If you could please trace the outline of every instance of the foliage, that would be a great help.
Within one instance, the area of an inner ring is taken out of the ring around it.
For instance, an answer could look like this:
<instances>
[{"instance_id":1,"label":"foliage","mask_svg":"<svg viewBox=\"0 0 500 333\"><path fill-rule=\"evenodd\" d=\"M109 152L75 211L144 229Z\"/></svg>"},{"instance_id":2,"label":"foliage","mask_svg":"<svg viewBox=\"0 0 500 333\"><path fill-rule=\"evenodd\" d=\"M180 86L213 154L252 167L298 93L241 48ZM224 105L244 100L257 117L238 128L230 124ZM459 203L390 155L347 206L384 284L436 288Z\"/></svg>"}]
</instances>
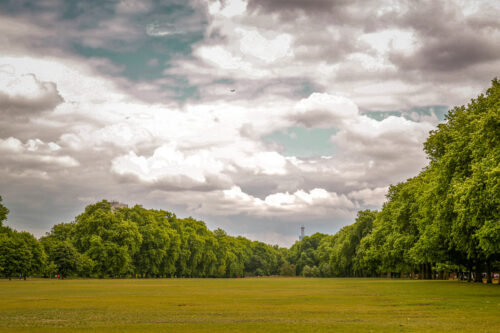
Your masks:
<instances>
[{"instance_id":1,"label":"foliage","mask_svg":"<svg viewBox=\"0 0 500 333\"><path fill-rule=\"evenodd\" d=\"M9 211L2 203L2 198L0 195L0 228L2 228L3 222L4 221L7 219L7 214L8 216Z\"/></svg>"}]
</instances>

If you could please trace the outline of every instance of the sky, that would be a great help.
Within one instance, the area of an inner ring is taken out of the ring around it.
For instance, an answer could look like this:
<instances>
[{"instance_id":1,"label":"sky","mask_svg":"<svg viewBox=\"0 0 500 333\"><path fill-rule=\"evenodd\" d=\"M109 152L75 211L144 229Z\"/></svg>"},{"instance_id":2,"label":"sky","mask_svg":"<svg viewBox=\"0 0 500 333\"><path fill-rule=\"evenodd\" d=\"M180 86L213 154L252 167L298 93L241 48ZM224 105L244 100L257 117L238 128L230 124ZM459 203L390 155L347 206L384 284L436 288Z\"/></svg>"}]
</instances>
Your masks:
<instances>
[{"instance_id":1,"label":"sky","mask_svg":"<svg viewBox=\"0 0 500 333\"><path fill-rule=\"evenodd\" d=\"M175 212L177 216L204 220L210 229L221 228L231 234L288 247L296 241L302 224L308 235L317 232L332 233L353 222L359 209L381 209L388 187L414 176L429 163L422 148L430 130L435 129L449 109L466 103L487 89L500 70L500 3L496 1L290 0L107 0L0 0L0 194L10 211L6 225L41 236L57 223L72 221L87 205L105 199Z\"/></svg>"}]
</instances>

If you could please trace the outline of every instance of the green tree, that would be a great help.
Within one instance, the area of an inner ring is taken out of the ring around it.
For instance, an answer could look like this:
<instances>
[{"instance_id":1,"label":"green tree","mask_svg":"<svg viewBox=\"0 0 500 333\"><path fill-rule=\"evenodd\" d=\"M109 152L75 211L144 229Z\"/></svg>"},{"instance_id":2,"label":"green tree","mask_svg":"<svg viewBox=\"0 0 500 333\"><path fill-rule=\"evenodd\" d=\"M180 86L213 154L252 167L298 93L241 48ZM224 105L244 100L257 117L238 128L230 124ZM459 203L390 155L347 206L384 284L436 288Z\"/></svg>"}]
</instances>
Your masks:
<instances>
[{"instance_id":1,"label":"green tree","mask_svg":"<svg viewBox=\"0 0 500 333\"><path fill-rule=\"evenodd\" d=\"M3 223L7 218L7 214L8 216L9 211L2 203L2 198L0 195L0 229L2 228L3 224Z\"/></svg>"},{"instance_id":2,"label":"green tree","mask_svg":"<svg viewBox=\"0 0 500 333\"><path fill-rule=\"evenodd\" d=\"M42 248L36 239L30 233L11 231L9 232L0 233L0 274L10 279L13 276L27 277L33 274L42 273L45 267L45 254Z\"/></svg>"},{"instance_id":3,"label":"green tree","mask_svg":"<svg viewBox=\"0 0 500 333\"><path fill-rule=\"evenodd\" d=\"M133 272L134 270L132 258L141 246L142 238L136 223L125 219L122 213L112 211L109 202L104 201L91 205L87 206L84 213L76 217L74 234L76 248L95 263L94 267L95 273L102 277L107 276L122 276Z\"/></svg>"}]
</instances>

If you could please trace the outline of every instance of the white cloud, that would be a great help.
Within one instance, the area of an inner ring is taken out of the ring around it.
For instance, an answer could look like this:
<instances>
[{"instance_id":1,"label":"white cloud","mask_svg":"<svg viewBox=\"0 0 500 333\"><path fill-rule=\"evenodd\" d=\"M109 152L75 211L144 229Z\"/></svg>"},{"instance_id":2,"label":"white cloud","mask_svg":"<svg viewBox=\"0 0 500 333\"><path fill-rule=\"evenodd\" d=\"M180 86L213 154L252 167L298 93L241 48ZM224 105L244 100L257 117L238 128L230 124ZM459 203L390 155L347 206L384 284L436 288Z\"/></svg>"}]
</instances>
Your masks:
<instances>
[{"instance_id":1,"label":"white cloud","mask_svg":"<svg viewBox=\"0 0 500 333\"><path fill-rule=\"evenodd\" d=\"M138 177L141 181L150 182L168 181L172 180L182 186L182 178L190 179L192 181L203 184L207 181L207 177L219 175L225 168L224 164L213 157L209 150L203 150L197 151L191 154L185 154L177 149L175 144L167 144L161 146L154 151L153 155L149 157L139 156L134 152L129 152L128 154L117 157L113 160L111 170L120 175L133 175Z\"/></svg>"},{"instance_id":2,"label":"white cloud","mask_svg":"<svg viewBox=\"0 0 500 333\"><path fill-rule=\"evenodd\" d=\"M39 139L31 139L23 144L18 138L10 137L6 139L0 138L0 152L2 155L3 167L12 168L15 173L23 169L36 169L39 164L43 170L46 166L52 166L67 168L73 168L80 165L77 160L70 156L57 154L57 151L60 150L60 146L53 142L46 143Z\"/></svg>"},{"instance_id":3,"label":"white cloud","mask_svg":"<svg viewBox=\"0 0 500 333\"><path fill-rule=\"evenodd\" d=\"M418 157L418 164L423 167L425 162L425 156L421 145L434 125L424 122L414 122L401 117L392 116L379 121L373 119L366 116L360 116L351 122L332 137L332 141L340 147L354 154L358 155L362 154L383 160L390 157L395 158L407 156Z\"/></svg>"},{"instance_id":4,"label":"white cloud","mask_svg":"<svg viewBox=\"0 0 500 333\"><path fill-rule=\"evenodd\" d=\"M0 107L3 112L8 112L17 115L45 111L53 108L62 101L56 86L53 82L41 81L32 73L20 73L12 66L0 63Z\"/></svg>"},{"instance_id":5,"label":"white cloud","mask_svg":"<svg viewBox=\"0 0 500 333\"><path fill-rule=\"evenodd\" d=\"M267 63L271 63L282 58L289 56L289 57L293 56L291 48L292 36L289 34L280 34L272 39L268 39L263 36L256 30L247 30L239 28L235 32L241 35L240 42L240 50L243 54L252 56L262 60Z\"/></svg>"},{"instance_id":6,"label":"white cloud","mask_svg":"<svg viewBox=\"0 0 500 333\"><path fill-rule=\"evenodd\" d=\"M188 206L188 212L192 214L207 214L213 216L229 216L246 215L258 218L284 218L295 221L306 218L342 218L354 216L359 206L343 195L317 188L310 191L298 190L293 193L285 192L272 193L262 199L243 192L239 186L233 186L229 189L212 191L203 193L187 191L173 193L165 192L155 194L162 197L167 201L176 204L182 203Z\"/></svg>"},{"instance_id":7,"label":"white cloud","mask_svg":"<svg viewBox=\"0 0 500 333\"><path fill-rule=\"evenodd\" d=\"M0 150L5 151L3 152L19 153L23 151L24 149L23 145L21 141L15 138L11 137L10 137L6 139L0 139Z\"/></svg>"},{"instance_id":8,"label":"white cloud","mask_svg":"<svg viewBox=\"0 0 500 333\"><path fill-rule=\"evenodd\" d=\"M386 30L378 31L365 34L361 35L360 38L361 41L365 41L381 55L385 57L389 51L393 50L401 52L410 53L414 52L417 46L416 44L417 42L416 37L411 30L388 29Z\"/></svg>"},{"instance_id":9,"label":"white cloud","mask_svg":"<svg viewBox=\"0 0 500 333\"><path fill-rule=\"evenodd\" d=\"M220 46L204 46L199 48L195 52L195 54L212 66L219 69L225 70L229 74L233 76L244 77L249 77L257 79L260 78L264 78L270 74L269 71L254 67L251 63L239 56L233 54L228 50Z\"/></svg>"},{"instance_id":10,"label":"white cloud","mask_svg":"<svg viewBox=\"0 0 500 333\"><path fill-rule=\"evenodd\" d=\"M355 120L359 116L358 107L350 100L344 97L332 95L325 93L313 93L308 98L300 100L295 109L296 111L293 117L296 121L308 127L343 127L347 121Z\"/></svg>"},{"instance_id":11,"label":"white cloud","mask_svg":"<svg viewBox=\"0 0 500 333\"><path fill-rule=\"evenodd\" d=\"M247 6L247 2L243 0L229 0L221 1L217 0L209 6L209 10L210 14L215 15L220 15L224 17L230 18L235 16L239 16L245 13Z\"/></svg>"},{"instance_id":12,"label":"white cloud","mask_svg":"<svg viewBox=\"0 0 500 333\"><path fill-rule=\"evenodd\" d=\"M255 174L274 175L283 175L287 173L286 169L287 161L283 156L276 152L259 152L254 154L243 156L235 160L234 163L241 168L249 171Z\"/></svg>"}]
</instances>

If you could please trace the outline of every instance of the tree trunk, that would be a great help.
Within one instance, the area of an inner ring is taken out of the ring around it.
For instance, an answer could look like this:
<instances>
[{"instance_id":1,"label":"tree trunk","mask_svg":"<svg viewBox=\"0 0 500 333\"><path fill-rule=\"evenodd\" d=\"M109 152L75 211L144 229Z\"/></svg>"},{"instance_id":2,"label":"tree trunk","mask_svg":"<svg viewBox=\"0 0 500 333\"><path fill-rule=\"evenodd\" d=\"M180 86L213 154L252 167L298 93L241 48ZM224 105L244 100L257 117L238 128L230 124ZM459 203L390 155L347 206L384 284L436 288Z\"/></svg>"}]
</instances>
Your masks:
<instances>
[{"instance_id":1,"label":"tree trunk","mask_svg":"<svg viewBox=\"0 0 500 333\"><path fill-rule=\"evenodd\" d=\"M488 284L492 284L491 271L491 262L489 259L487 262L487 282Z\"/></svg>"},{"instance_id":2,"label":"tree trunk","mask_svg":"<svg viewBox=\"0 0 500 333\"><path fill-rule=\"evenodd\" d=\"M475 272L474 282L478 283L482 283L482 273L481 264L478 259L478 261L476 261Z\"/></svg>"}]
</instances>

